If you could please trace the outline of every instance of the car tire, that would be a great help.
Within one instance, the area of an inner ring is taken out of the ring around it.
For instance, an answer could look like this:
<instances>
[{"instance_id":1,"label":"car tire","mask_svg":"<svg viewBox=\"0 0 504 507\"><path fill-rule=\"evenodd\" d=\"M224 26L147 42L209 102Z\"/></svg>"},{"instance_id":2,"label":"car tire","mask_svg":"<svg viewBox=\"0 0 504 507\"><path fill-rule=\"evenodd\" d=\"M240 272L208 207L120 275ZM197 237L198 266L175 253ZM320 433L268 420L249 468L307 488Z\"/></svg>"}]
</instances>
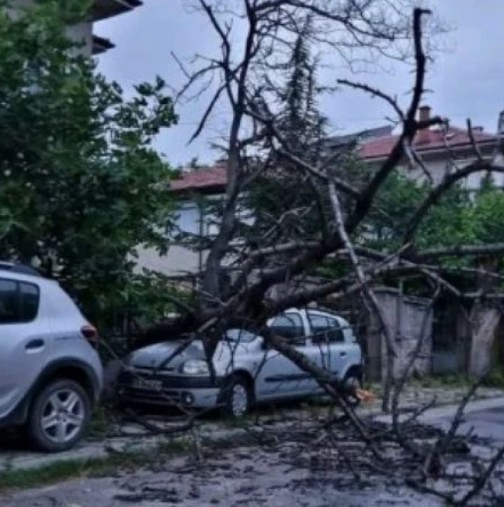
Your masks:
<instances>
[{"instance_id":1,"label":"car tire","mask_svg":"<svg viewBox=\"0 0 504 507\"><path fill-rule=\"evenodd\" d=\"M222 415L228 418L237 419L244 417L249 413L253 403L253 392L249 382L243 377L239 375L232 375L227 378L223 386L221 396L221 411Z\"/></svg>"},{"instance_id":2,"label":"car tire","mask_svg":"<svg viewBox=\"0 0 504 507\"><path fill-rule=\"evenodd\" d=\"M343 381L343 385L351 387L362 388L362 381L361 376L354 372L348 372ZM356 408L360 404L361 400L356 396L348 394L345 394L345 400L352 408Z\"/></svg>"},{"instance_id":3,"label":"car tire","mask_svg":"<svg viewBox=\"0 0 504 507\"><path fill-rule=\"evenodd\" d=\"M49 384L36 394L30 410L27 427L30 440L37 449L47 452L61 452L72 448L82 437L89 422L91 411L91 404L89 396L83 388L75 381L64 379L60 379Z\"/></svg>"}]
</instances>

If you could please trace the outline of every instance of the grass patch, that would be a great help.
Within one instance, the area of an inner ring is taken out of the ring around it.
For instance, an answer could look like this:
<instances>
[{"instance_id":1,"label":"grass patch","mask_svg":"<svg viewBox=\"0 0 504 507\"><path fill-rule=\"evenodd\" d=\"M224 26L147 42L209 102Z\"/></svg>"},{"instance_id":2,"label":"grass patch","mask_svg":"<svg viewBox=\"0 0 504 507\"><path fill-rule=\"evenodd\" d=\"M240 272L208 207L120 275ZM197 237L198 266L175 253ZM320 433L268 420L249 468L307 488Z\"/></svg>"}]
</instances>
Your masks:
<instances>
[{"instance_id":1,"label":"grass patch","mask_svg":"<svg viewBox=\"0 0 504 507\"><path fill-rule=\"evenodd\" d=\"M448 374L446 375L426 376L422 378L412 380L410 385L417 386L425 388L465 388L471 385L466 376L459 374Z\"/></svg>"},{"instance_id":2,"label":"grass patch","mask_svg":"<svg viewBox=\"0 0 504 507\"><path fill-rule=\"evenodd\" d=\"M156 448L144 451L119 453L100 458L79 459L58 461L48 465L33 469L21 470L10 469L0 473L0 492L7 490L33 488L43 485L45 486L73 478L94 477L103 477L119 471L135 470L139 468L157 463L169 456L179 454L188 449L188 444L182 441L160 443Z\"/></svg>"},{"instance_id":3,"label":"grass patch","mask_svg":"<svg viewBox=\"0 0 504 507\"><path fill-rule=\"evenodd\" d=\"M486 387L497 388L504 389L504 368L500 367L496 367L489 373L483 381L482 385Z\"/></svg>"}]
</instances>

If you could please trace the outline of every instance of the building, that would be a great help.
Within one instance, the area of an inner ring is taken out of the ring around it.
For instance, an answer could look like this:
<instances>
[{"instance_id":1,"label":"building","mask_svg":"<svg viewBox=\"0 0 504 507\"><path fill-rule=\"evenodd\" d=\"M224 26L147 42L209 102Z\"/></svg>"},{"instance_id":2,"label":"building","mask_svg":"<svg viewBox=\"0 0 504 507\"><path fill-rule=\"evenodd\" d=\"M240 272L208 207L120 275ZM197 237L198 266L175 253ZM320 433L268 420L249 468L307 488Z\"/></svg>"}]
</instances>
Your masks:
<instances>
[{"instance_id":1,"label":"building","mask_svg":"<svg viewBox=\"0 0 504 507\"><path fill-rule=\"evenodd\" d=\"M425 174L425 168L429 173L433 184L439 183L446 172L453 169L453 162L460 168L474 161L475 155L471 138L466 129L450 126L436 126L419 131L412 144L413 149L423 163L423 168L411 158L405 157L400 165L400 169L412 179L420 180L430 177ZM200 203L201 199L217 199L224 194L227 179L225 166L221 160L212 167L202 168L182 173L181 177L171 183L171 190L181 198L182 203L177 215L177 224L181 231L198 235L209 236L216 224L210 224ZM328 138L325 144L329 153L354 143L362 161L371 166L379 167L391 152L398 138L389 125L342 136L335 136ZM153 250L139 249L139 266L162 272L170 276L180 277L200 271L203 267L206 253L189 250L172 240L168 255L161 257ZM500 140L500 135L483 132L483 128L475 127L472 134L482 156L488 158L495 158ZM478 173L469 176L464 182L468 189L478 189L482 174ZM420 119L424 121L430 119L431 109L427 105L419 110ZM500 173L495 175L496 184L504 187L504 174ZM504 126L504 121L498 121Z\"/></svg>"},{"instance_id":2,"label":"building","mask_svg":"<svg viewBox=\"0 0 504 507\"><path fill-rule=\"evenodd\" d=\"M142 5L142 0L94 0L93 6L89 15L89 19L76 25L69 27L68 32L69 36L80 43L85 43L81 51L88 56L100 54L114 47L113 42L94 33L94 23L109 18L128 12ZM20 10L28 8L37 0L13 0L13 7Z\"/></svg>"},{"instance_id":3,"label":"building","mask_svg":"<svg viewBox=\"0 0 504 507\"><path fill-rule=\"evenodd\" d=\"M412 144L412 148L422 163L407 157L402 161L400 168L410 177L416 180L422 180L429 177L425 173L426 169L432 179L432 184L439 184L446 172L453 170L454 163L459 169L477 160L472 141L467 129L453 126L437 126L424 129L418 132ZM395 145L399 137L391 132L389 134L369 138L360 143L359 152L361 159L371 166L378 166L385 161ZM480 154L485 158L491 160L497 155L500 142L500 135L484 132L483 127L472 127L472 136L479 149ZM462 183L470 190L476 190L480 185L483 175L479 173L473 173ZM420 121L428 121L431 116L431 107L424 106L419 109ZM504 187L504 175L500 173L494 175L496 185Z\"/></svg>"},{"instance_id":4,"label":"building","mask_svg":"<svg viewBox=\"0 0 504 507\"><path fill-rule=\"evenodd\" d=\"M202 168L183 173L181 177L171 182L170 190L180 198L181 204L176 214L176 226L183 232L200 236L209 236L213 231L214 224L203 208L202 201L215 200L223 195L227 179L224 161L218 161L213 167ZM164 273L175 278L179 277L183 278L190 274L198 273L202 270L206 257L204 251L191 250L179 244L176 240L172 238L169 250L166 256L161 256L153 249L138 248L138 267Z\"/></svg>"}]
</instances>

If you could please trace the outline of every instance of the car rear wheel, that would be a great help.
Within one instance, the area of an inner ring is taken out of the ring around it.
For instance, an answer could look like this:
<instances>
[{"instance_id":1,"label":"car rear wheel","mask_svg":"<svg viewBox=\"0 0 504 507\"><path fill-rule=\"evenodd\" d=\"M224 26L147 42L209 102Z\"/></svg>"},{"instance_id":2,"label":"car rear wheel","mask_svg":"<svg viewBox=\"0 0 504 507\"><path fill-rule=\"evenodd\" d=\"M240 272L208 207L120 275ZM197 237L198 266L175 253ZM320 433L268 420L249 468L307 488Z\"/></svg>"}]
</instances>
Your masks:
<instances>
[{"instance_id":1,"label":"car rear wheel","mask_svg":"<svg viewBox=\"0 0 504 507\"><path fill-rule=\"evenodd\" d=\"M91 406L89 397L85 390L77 383L71 380L58 380L49 384L36 395L30 413L28 423L28 430L31 441L38 449L48 452L60 452L72 448L82 437L90 418Z\"/></svg>"},{"instance_id":2,"label":"car rear wheel","mask_svg":"<svg viewBox=\"0 0 504 507\"><path fill-rule=\"evenodd\" d=\"M253 400L253 395L251 387L245 378L238 375L231 375L227 380L224 385L221 397L222 399L222 412L224 416L234 418L240 418L246 416L249 412L252 406Z\"/></svg>"},{"instance_id":3,"label":"car rear wheel","mask_svg":"<svg viewBox=\"0 0 504 507\"><path fill-rule=\"evenodd\" d=\"M361 378L358 374L353 372L349 372L345 377L343 382L344 382L345 387L353 389L358 389L362 388L362 382ZM350 406L355 408L359 405L361 400L354 394L346 394L345 399Z\"/></svg>"}]
</instances>

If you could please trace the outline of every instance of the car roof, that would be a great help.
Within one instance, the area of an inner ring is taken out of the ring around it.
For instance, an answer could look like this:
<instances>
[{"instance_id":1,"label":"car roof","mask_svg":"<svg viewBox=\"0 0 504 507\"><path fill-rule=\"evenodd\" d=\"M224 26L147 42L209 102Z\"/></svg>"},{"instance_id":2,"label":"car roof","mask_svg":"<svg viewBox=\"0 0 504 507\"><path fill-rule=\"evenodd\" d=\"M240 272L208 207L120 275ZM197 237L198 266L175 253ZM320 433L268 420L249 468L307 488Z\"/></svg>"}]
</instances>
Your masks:
<instances>
[{"instance_id":1,"label":"car roof","mask_svg":"<svg viewBox=\"0 0 504 507\"><path fill-rule=\"evenodd\" d=\"M54 282L51 280L44 277L34 268L30 266L5 262L0 262L0 278L19 281L24 281L34 283L43 283Z\"/></svg>"}]
</instances>

